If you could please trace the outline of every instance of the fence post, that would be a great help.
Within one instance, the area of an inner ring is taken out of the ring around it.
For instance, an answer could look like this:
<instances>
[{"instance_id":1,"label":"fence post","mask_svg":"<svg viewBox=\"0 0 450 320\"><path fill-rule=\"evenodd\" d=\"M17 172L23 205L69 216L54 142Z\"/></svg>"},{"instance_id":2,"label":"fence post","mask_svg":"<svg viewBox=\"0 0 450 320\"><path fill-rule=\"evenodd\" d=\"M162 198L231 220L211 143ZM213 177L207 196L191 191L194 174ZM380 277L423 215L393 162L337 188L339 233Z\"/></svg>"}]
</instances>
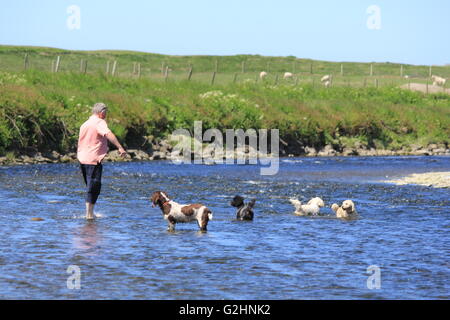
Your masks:
<instances>
[{"instance_id":1,"label":"fence post","mask_svg":"<svg viewBox=\"0 0 450 320\"><path fill-rule=\"evenodd\" d=\"M59 71L60 61L60 56L57 56L55 67L55 72L57 73Z\"/></svg>"},{"instance_id":2,"label":"fence post","mask_svg":"<svg viewBox=\"0 0 450 320\"><path fill-rule=\"evenodd\" d=\"M211 81L211 85L215 85L214 84L215 79L216 73L214 70Z\"/></svg>"},{"instance_id":3,"label":"fence post","mask_svg":"<svg viewBox=\"0 0 450 320\"><path fill-rule=\"evenodd\" d=\"M370 75L372 78L373 74L373 64L371 64L370 67Z\"/></svg>"},{"instance_id":4,"label":"fence post","mask_svg":"<svg viewBox=\"0 0 450 320\"><path fill-rule=\"evenodd\" d=\"M165 77L165 82L167 82L169 73L169 67L167 64L165 67L164 79Z\"/></svg>"},{"instance_id":5,"label":"fence post","mask_svg":"<svg viewBox=\"0 0 450 320\"><path fill-rule=\"evenodd\" d=\"M378 79L375 79L375 83L377 89L378 87Z\"/></svg>"},{"instance_id":6,"label":"fence post","mask_svg":"<svg viewBox=\"0 0 450 320\"><path fill-rule=\"evenodd\" d=\"M110 68L110 62L108 59L106 66L106 74L109 74Z\"/></svg>"},{"instance_id":7,"label":"fence post","mask_svg":"<svg viewBox=\"0 0 450 320\"><path fill-rule=\"evenodd\" d=\"M426 87L426 92L428 95L429 91L429 81L427 78Z\"/></svg>"},{"instance_id":8,"label":"fence post","mask_svg":"<svg viewBox=\"0 0 450 320\"><path fill-rule=\"evenodd\" d=\"M244 65L246 64L245 59L243 62L242 60L241 67L241 72L244 73L245 73L246 70L245 69L246 66Z\"/></svg>"},{"instance_id":9,"label":"fence post","mask_svg":"<svg viewBox=\"0 0 450 320\"><path fill-rule=\"evenodd\" d=\"M403 65L401 65L400 68L400 77L403 77Z\"/></svg>"},{"instance_id":10,"label":"fence post","mask_svg":"<svg viewBox=\"0 0 450 320\"><path fill-rule=\"evenodd\" d=\"M341 76L345 75L344 74L344 68L342 63L341 65Z\"/></svg>"},{"instance_id":11,"label":"fence post","mask_svg":"<svg viewBox=\"0 0 450 320\"><path fill-rule=\"evenodd\" d=\"M313 74L313 64L311 61L310 66L310 74Z\"/></svg>"},{"instance_id":12,"label":"fence post","mask_svg":"<svg viewBox=\"0 0 450 320\"><path fill-rule=\"evenodd\" d=\"M429 78L431 78L432 74L432 67L430 64L429 69Z\"/></svg>"},{"instance_id":13,"label":"fence post","mask_svg":"<svg viewBox=\"0 0 450 320\"><path fill-rule=\"evenodd\" d=\"M137 75L139 79L141 75L141 65L142 64L138 63L137 68Z\"/></svg>"},{"instance_id":14,"label":"fence post","mask_svg":"<svg viewBox=\"0 0 450 320\"><path fill-rule=\"evenodd\" d=\"M192 76L193 71L193 67L191 66L188 72L188 81L190 81Z\"/></svg>"},{"instance_id":15,"label":"fence post","mask_svg":"<svg viewBox=\"0 0 450 320\"><path fill-rule=\"evenodd\" d=\"M235 84L237 80L238 74L239 73L235 73L234 76L233 83Z\"/></svg>"},{"instance_id":16,"label":"fence post","mask_svg":"<svg viewBox=\"0 0 450 320\"><path fill-rule=\"evenodd\" d=\"M275 85L279 84L278 83L278 78L279 78L278 74L276 74L275 81Z\"/></svg>"},{"instance_id":17,"label":"fence post","mask_svg":"<svg viewBox=\"0 0 450 320\"><path fill-rule=\"evenodd\" d=\"M117 65L117 60L114 60L111 73L113 75L111 76L115 76Z\"/></svg>"},{"instance_id":18,"label":"fence post","mask_svg":"<svg viewBox=\"0 0 450 320\"><path fill-rule=\"evenodd\" d=\"M24 62L24 70L27 70L28 68L28 63L29 65L28 58L28 53L25 53Z\"/></svg>"}]
</instances>

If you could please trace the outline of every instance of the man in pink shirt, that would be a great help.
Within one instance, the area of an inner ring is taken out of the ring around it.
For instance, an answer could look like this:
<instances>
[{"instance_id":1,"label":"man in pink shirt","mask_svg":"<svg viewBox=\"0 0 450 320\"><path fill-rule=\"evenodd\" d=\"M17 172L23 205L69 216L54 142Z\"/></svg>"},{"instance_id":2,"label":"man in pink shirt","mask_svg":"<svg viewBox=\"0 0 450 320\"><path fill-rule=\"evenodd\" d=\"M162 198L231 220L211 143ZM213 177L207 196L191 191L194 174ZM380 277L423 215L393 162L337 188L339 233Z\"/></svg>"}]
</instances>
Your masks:
<instances>
[{"instance_id":1,"label":"man in pink shirt","mask_svg":"<svg viewBox=\"0 0 450 320\"><path fill-rule=\"evenodd\" d=\"M86 219L94 219L94 206L100 193L101 188L102 166L101 162L108 152L108 141L115 145L122 157L126 157L126 152L119 142L115 135L109 129L105 120L107 111L107 106L103 103L96 103L93 108L91 117L87 121L83 123L80 129L78 144L77 157L80 163L80 166L87 189L86 198Z\"/></svg>"}]
</instances>

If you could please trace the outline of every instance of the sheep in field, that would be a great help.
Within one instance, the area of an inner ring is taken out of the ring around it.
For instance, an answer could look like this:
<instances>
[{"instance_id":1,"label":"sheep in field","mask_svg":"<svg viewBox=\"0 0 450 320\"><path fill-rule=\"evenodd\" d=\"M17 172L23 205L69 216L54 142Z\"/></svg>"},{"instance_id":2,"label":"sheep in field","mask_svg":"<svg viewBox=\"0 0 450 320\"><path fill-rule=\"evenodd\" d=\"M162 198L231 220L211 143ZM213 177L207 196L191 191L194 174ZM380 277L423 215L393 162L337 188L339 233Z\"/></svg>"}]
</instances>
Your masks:
<instances>
[{"instance_id":1,"label":"sheep in field","mask_svg":"<svg viewBox=\"0 0 450 320\"><path fill-rule=\"evenodd\" d=\"M321 78L321 82L323 83L327 81L331 81L331 75L326 75Z\"/></svg>"},{"instance_id":2,"label":"sheep in field","mask_svg":"<svg viewBox=\"0 0 450 320\"><path fill-rule=\"evenodd\" d=\"M260 71L259 78L262 80L266 79L264 78L269 74L267 72L263 71L261 73Z\"/></svg>"},{"instance_id":3,"label":"sheep in field","mask_svg":"<svg viewBox=\"0 0 450 320\"><path fill-rule=\"evenodd\" d=\"M286 79L291 79L293 76L294 75L290 72L285 72L283 78Z\"/></svg>"},{"instance_id":4,"label":"sheep in field","mask_svg":"<svg viewBox=\"0 0 450 320\"><path fill-rule=\"evenodd\" d=\"M433 85L440 86L444 86L446 82L446 79L435 75L434 74L431 78L433 81Z\"/></svg>"}]
</instances>

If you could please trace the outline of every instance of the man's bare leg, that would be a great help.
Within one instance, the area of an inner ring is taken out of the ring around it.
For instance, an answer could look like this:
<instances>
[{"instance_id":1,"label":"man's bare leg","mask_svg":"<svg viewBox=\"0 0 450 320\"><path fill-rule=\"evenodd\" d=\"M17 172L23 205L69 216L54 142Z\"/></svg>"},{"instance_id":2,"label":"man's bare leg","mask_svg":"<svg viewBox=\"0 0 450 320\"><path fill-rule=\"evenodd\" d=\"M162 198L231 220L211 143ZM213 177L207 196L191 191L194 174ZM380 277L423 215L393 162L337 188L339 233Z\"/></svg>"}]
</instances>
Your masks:
<instances>
[{"instance_id":1,"label":"man's bare leg","mask_svg":"<svg viewBox=\"0 0 450 320\"><path fill-rule=\"evenodd\" d=\"M86 219L91 220L95 219L94 210L94 204L87 202L86 203Z\"/></svg>"}]
</instances>

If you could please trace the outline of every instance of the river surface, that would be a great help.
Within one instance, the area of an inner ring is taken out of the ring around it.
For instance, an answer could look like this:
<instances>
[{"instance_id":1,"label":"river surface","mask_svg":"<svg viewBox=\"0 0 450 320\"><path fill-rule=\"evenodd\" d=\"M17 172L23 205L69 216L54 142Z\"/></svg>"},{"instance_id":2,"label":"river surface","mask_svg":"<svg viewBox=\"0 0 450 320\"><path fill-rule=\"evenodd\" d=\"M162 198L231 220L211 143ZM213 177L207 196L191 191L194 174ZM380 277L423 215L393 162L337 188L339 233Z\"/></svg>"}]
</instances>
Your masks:
<instances>
[{"instance_id":1,"label":"river surface","mask_svg":"<svg viewBox=\"0 0 450 320\"><path fill-rule=\"evenodd\" d=\"M450 157L337 157L333 158L281 158L279 173L273 176L261 176L259 165L176 165L168 161L110 163L104 164L103 187L95 212L99 216L93 223L84 220L84 187L78 164L54 164L0 167L0 211L2 240L0 244L0 299L450 299L450 190L411 185L395 186L380 181L412 173L432 171L450 171ZM175 232L169 232L159 208L152 208L148 198L155 190L162 190L179 203L201 202L212 209L214 215L206 233L199 233L196 223L178 224ZM320 217L295 216L288 198L297 197L304 202L317 195L323 198L326 204ZM228 204L235 194L256 199L255 218L252 222L235 221L235 209ZM360 216L358 220L346 221L335 219L329 206L334 202L340 203L346 199L353 199ZM31 221L37 216L44 221Z\"/></svg>"}]
</instances>

